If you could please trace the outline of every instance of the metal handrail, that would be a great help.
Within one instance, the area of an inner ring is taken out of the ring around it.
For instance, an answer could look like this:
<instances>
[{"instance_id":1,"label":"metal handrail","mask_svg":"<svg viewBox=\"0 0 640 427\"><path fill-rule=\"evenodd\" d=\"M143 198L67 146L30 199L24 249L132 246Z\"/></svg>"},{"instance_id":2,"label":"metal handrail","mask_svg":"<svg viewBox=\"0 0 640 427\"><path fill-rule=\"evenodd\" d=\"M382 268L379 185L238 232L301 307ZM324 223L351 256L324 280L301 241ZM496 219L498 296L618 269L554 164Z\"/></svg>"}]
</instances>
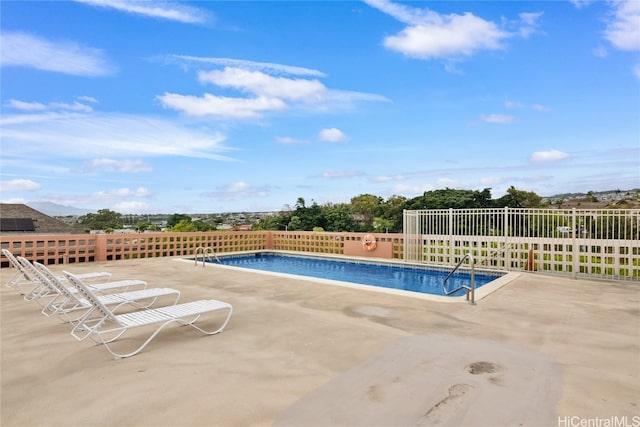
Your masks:
<instances>
[{"instance_id":1,"label":"metal handrail","mask_svg":"<svg viewBox=\"0 0 640 427\"><path fill-rule=\"evenodd\" d=\"M443 291L445 295L449 295L454 293L465 288L466 292L466 298L470 303L475 305L475 277L474 260L473 256L468 252L458 263L446 277L443 282ZM471 271L471 282L470 286L464 285L461 286L452 290L447 290L447 282L452 275L456 272L466 259L469 259L469 263Z\"/></svg>"},{"instance_id":2,"label":"metal handrail","mask_svg":"<svg viewBox=\"0 0 640 427\"><path fill-rule=\"evenodd\" d=\"M207 256L206 256L209 251L214 258L215 258L218 263L222 264L222 263L215 252L212 247L203 247L201 246L196 248L194 253L195 255L194 259L195 261L195 266L197 266L198 262L198 252L202 250L202 266L204 267Z\"/></svg>"},{"instance_id":3,"label":"metal handrail","mask_svg":"<svg viewBox=\"0 0 640 427\"><path fill-rule=\"evenodd\" d=\"M219 258L212 247L208 247L205 249L205 253L206 253L208 249L219 264L222 264L221 260Z\"/></svg>"}]
</instances>

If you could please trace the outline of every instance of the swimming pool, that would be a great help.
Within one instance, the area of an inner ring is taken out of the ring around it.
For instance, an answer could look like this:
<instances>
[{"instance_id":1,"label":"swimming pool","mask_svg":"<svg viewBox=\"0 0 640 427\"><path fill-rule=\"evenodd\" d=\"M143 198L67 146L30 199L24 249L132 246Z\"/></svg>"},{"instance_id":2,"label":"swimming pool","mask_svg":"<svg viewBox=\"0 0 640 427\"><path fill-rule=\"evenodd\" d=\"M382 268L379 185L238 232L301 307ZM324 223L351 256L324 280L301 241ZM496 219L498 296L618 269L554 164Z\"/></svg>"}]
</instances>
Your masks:
<instances>
[{"instance_id":1,"label":"swimming pool","mask_svg":"<svg viewBox=\"0 0 640 427\"><path fill-rule=\"evenodd\" d=\"M409 264L364 260L359 260L318 256L303 256L296 254L265 252L255 253L221 256L209 262L219 263L226 266L316 278L334 281L440 296L444 296L442 285L445 278L452 269ZM475 270L475 288L479 288L505 275L505 272L479 271ZM462 285L470 285L470 272L461 269L452 275L447 284L448 289L454 289ZM464 295L466 291L462 290L450 296L459 296Z\"/></svg>"}]
</instances>

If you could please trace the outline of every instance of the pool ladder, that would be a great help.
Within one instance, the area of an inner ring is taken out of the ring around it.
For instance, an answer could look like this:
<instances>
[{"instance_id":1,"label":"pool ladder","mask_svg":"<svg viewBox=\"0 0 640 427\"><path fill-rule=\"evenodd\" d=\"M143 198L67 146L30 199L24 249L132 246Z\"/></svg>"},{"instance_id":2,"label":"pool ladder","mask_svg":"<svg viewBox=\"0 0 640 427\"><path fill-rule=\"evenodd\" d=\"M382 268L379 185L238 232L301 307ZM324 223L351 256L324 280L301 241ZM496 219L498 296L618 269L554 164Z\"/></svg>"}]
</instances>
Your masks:
<instances>
[{"instance_id":1,"label":"pool ladder","mask_svg":"<svg viewBox=\"0 0 640 427\"><path fill-rule=\"evenodd\" d=\"M206 266L205 265L205 262L207 258L207 254L209 253L215 258L218 263L222 264L212 247L204 247L200 246L195 249L195 266L199 265L198 264L198 253L202 251L202 267ZM211 260L211 256L207 259Z\"/></svg>"},{"instance_id":2,"label":"pool ladder","mask_svg":"<svg viewBox=\"0 0 640 427\"><path fill-rule=\"evenodd\" d=\"M468 252L458 263L453 269L446 277L443 282L443 290L446 296L454 293L465 288L466 292L466 299L470 304L475 305L475 277L474 260L473 256ZM469 259L469 263L471 272L470 286L466 285L459 286L459 287L452 290L447 289L447 282L452 275L456 272L466 259Z\"/></svg>"}]
</instances>

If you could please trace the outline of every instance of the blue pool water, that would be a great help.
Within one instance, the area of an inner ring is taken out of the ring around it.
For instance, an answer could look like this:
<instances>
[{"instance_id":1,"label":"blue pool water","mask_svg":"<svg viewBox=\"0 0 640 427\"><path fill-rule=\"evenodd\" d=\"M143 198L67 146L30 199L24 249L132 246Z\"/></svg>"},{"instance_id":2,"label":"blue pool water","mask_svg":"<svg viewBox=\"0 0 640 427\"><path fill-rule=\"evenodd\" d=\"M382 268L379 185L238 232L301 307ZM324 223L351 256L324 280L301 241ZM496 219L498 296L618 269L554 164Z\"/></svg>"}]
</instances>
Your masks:
<instances>
[{"instance_id":1,"label":"blue pool water","mask_svg":"<svg viewBox=\"0 0 640 427\"><path fill-rule=\"evenodd\" d=\"M421 266L400 266L387 263L377 262L338 260L326 258L297 256L280 254L264 253L258 253L249 255L220 257L220 262L224 265L265 271L282 273L334 280L345 282L411 291L436 295L444 295L442 287L445 278L450 270L442 270ZM470 273L459 270L447 281L447 288L453 289L470 284ZM476 288L477 288L500 277L504 273L486 274L479 274L476 270L475 277ZM450 296L465 295L462 290Z\"/></svg>"}]
</instances>

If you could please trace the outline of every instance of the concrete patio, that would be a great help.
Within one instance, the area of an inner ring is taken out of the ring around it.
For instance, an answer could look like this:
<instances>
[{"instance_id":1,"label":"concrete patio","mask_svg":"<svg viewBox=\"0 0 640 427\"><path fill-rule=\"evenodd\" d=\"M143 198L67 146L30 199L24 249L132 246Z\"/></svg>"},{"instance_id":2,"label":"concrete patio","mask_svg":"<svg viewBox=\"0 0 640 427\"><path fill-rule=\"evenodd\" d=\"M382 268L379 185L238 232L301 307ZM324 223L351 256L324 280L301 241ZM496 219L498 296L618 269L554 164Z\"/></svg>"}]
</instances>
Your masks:
<instances>
[{"instance_id":1,"label":"concrete patio","mask_svg":"<svg viewBox=\"0 0 640 427\"><path fill-rule=\"evenodd\" d=\"M182 292L181 302L209 297L231 303L235 311L224 333L207 337L190 328L168 327L138 356L116 361L105 349L88 342L78 342L69 335L70 327L40 314L37 303L24 301L15 290L1 286L1 426L25 426L374 426L437 425L500 426L571 426L583 420L621 420L630 425L640 425L640 287L638 283L589 281L527 273L472 306L465 303L438 303L415 298L230 270L160 258L64 266L71 272L111 271L114 279L141 278L151 286L174 287ZM15 270L2 269L2 284ZM132 344L138 333L120 344ZM51 267L61 273L62 266Z\"/></svg>"}]
</instances>

